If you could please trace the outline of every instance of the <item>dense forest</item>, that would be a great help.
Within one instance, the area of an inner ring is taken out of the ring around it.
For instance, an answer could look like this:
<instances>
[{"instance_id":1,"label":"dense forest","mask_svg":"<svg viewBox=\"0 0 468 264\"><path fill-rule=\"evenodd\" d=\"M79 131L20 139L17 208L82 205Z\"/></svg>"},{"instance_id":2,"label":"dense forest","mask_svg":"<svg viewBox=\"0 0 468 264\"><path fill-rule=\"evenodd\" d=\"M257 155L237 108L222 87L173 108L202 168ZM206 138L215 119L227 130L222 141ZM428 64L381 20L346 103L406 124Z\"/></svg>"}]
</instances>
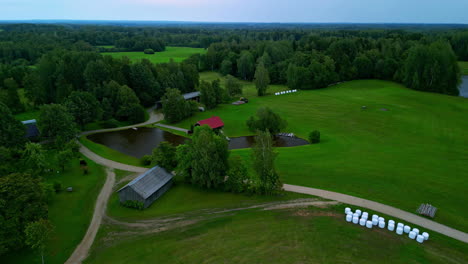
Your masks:
<instances>
[{"instance_id":1,"label":"dense forest","mask_svg":"<svg viewBox=\"0 0 468 264\"><path fill-rule=\"evenodd\" d=\"M168 121L177 121L198 110L197 106L180 99L181 94L197 90L202 92L202 101L209 110L224 100L221 96L234 96L240 88L233 82L223 94L219 81L208 83L199 81L199 71L218 71L232 80L232 76L246 80L255 80L257 86L265 89L268 84L286 84L292 89L320 89L335 83L357 79L380 79L398 82L417 90L453 95L457 95L460 76L457 60L468 61L468 31L462 28L448 30L436 28L413 30L374 28L346 29L318 27L294 27L238 26L196 27L144 26L82 25L4 24L0 26L0 161L0 225L4 227L0 233L0 255L24 247L25 225L46 216L48 196L52 187L42 183L40 177L47 174L46 160L51 149L60 164L77 154L77 147L73 142L74 137L90 123L99 121L103 127L119 126L119 122L136 123L144 121L147 108L162 100ZM180 63L172 62L155 65L147 60L131 61L127 58L119 59L103 55L103 51L143 51L151 49L155 52L165 51L166 45L207 48L207 54L193 56ZM13 116L28 110L40 110L38 124L42 137L53 144L45 147L40 144L27 142L24 137L24 126ZM180 114L170 115L170 109L179 109ZM265 94L265 90L259 90L259 95Z\"/></svg>"}]
</instances>

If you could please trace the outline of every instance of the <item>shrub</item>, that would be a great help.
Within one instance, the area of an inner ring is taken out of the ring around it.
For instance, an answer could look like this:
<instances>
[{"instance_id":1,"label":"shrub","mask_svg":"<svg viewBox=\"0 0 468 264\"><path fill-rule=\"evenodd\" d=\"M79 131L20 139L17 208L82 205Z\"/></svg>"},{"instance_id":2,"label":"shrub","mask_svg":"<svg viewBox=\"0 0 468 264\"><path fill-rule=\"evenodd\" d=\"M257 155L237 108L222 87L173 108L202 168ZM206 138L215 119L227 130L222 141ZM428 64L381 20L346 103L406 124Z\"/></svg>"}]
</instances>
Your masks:
<instances>
[{"instance_id":1,"label":"shrub","mask_svg":"<svg viewBox=\"0 0 468 264\"><path fill-rule=\"evenodd\" d=\"M155 51L152 49L145 49L144 52L144 54L155 54Z\"/></svg>"},{"instance_id":2,"label":"shrub","mask_svg":"<svg viewBox=\"0 0 468 264\"><path fill-rule=\"evenodd\" d=\"M141 164L144 166L149 166L151 164L152 160L152 156L150 155L144 155L141 159Z\"/></svg>"},{"instance_id":3,"label":"shrub","mask_svg":"<svg viewBox=\"0 0 468 264\"><path fill-rule=\"evenodd\" d=\"M53 184L53 188L57 194L59 192L62 190L62 186L61 183L57 182L54 182Z\"/></svg>"},{"instance_id":4,"label":"shrub","mask_svg":"<svg viewBox=\"0 0 468 264\"><path fill-rule=\"evenodd\" d=\"M139 210L143 210L144 208L144 203L137 201L132 200L128 200L120 204L125 207Z\"/></svg>"},{"instance_id":5,"label":"shrub","mask_svg":"<svg viewBox=\"0 0 468 264\"><path fill-rule=\"evenodd\" d=\"M119 122L115 119L108 119L110 120L101 121L100 124L103 128L114 128L119 126Z\"/></svg>"},{"instance_id":6,"label":"shrub","mask_svg":"<svg viewBox=\"0 0 468 264\"><path fill-rule=\"evenodd\" d=\"M317 130L312 131L309 135L309 139L310 143L315 144L320 142L320 132Z\"/></svg>"},{"instance_id":7,"label":"shrub","mask_svg":"<svg viewBox=\"0 0 468 264\"><path fill-rule=\"evenodd\" d=\"M278 133L283 129L287 127L287 122L269 108L267 107L263 107L258 109L256 116L252 116L248 119L246 123L250 130L253 131L259 130L262 131L268 131L272 134Z\"/></svg>"},{"instance_id":8,"label":"shrub","mask_svg":"<svg viewBox=\"0 0 468 264\"><path fill-rule=\"evenodd\" d=\"M230 160L230 164L228 172L224 183L226 191L237 193L241 193L247 191L250 186L251 180L248 174L248 170L240 156L235 156Z\"/></svg>"}]
</instances>

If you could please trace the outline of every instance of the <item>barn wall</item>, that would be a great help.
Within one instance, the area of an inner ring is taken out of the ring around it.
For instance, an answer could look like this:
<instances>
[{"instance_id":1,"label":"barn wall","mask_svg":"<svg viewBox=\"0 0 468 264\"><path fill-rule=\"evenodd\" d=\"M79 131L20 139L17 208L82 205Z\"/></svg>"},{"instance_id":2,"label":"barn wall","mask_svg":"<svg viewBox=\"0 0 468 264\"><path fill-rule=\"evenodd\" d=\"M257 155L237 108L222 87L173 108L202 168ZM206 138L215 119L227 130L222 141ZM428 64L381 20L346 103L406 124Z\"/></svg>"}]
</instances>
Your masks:
<instances>
[{"instance_id":1,"label":"barn wall","mask_svg":"<svg viewBox=\"0 0 468 264\"><path fill-rule=\"evenodd\" d=\"M144 203L145 203L145 200L137 193L131 188L130 187L126 187L126 188L120 191L119 194L119 199L121 203L122 203L129 200L134 201L138 201Z\"/></svg>"},{"instance_id":2,"label":"barn wall","mask_svg":"<svg viewBox=\"0 0 468 264\"><path fill-rule=\"evenodd\" d=\"M171 179L157 191L145 200L144 205L145 208L149 207L150 205L167 191L172 186L173 180Z\"/></svg>"}]
</instances>

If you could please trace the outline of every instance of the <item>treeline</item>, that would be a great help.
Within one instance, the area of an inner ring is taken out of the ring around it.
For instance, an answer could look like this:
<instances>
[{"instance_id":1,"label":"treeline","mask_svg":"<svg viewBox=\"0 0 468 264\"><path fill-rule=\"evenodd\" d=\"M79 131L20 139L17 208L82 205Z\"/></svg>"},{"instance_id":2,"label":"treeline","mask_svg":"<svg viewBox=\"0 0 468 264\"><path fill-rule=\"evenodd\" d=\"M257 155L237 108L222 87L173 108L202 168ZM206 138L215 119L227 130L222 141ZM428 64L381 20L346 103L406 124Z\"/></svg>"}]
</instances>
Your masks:
<instances>
[{"instance_id":1,"label":"treeline","mask_svg":"<svg viewBox=\"0 0 468 264\"><path fill-rule=\"evenodd\" d=\"M460 80L460 71L457 64L457 59L465 59L465 52L468 47L468 33L458 33L449 38L444 40L444 35L430 35L403 33L396 32L388 35L370 34L366 37L364 32L348 32L342 36L336 36L333 32L329 32L329 36L311 34L298 39L275 41L265 41L221 42L211 44L206 54L201 57L201 67L205 70L214 70L226 75L231 74L245 80L252 80L257 79L255 75L258 71L264 72L263 66L267 71L267 80L274 84L286 84L292 89L316 89L325 87L338 82L360 79L374 78L394 81L402 83L413 89L455 95L459 95L458 87Z\"/></svg>"}]
</instances>

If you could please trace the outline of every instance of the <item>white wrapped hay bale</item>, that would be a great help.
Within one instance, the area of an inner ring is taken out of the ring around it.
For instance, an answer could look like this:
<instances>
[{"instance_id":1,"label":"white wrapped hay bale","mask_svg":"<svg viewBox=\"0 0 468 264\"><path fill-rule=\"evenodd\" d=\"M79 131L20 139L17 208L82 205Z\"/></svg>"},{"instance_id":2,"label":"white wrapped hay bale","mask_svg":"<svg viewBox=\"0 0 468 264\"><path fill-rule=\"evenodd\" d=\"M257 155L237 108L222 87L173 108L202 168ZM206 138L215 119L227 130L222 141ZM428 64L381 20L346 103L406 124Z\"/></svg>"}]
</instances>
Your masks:
<instances>
[{"instance_id":1,"label":"white wrapped hay bale","mask_svg":"<svg viewBox=\"0 0 468 264\"><path fill-rule=\"evenodd\" d=\"M359 216L361 216L362 212L361 210L357 209L356 212L358 215Z\"/></svg>"},{"instance_id":2,"label":"white wrapped hay bale","mask_svg":"<svg viewBox=\"0 0 468 264\"><path fill-rule=\"evenodd\" d=\"M393 220L389 220L388 222L389 226L391 224L395 225L395 221Z\"/></svg>"},{"instance_id":3,"label":"white wrapped hay bale","mask_svg":"<svg viewBox=\"0 0 468 264\"><path fill-rule=\"evenodd\" d=\"M377 224L379 223L377 218L375 218L372 220L372 224L375 226L379 225Z\"/></svg>"},{"instance_id":4,"label":"white wrapped hay bale","mask_svg":"<svg viewBox=\"0 0 468 264\"><path fill-rule=\"evenodd\" d=\"M423 232L422 235L424 237L424 241L425 239L427 241L429 238L429 234L427 232Z\"/></svg>"},{"instance_id":5,"label":"white wrapped hay bale","mask_svg":"<svg viewBox=\"0 0 468 264\"><path fill-rule=\"evenodd\" d=\"M417 239L416 237L417 242L422 243L425 241L423 236L421 235L417 235Z\"/></svg>"},{"instance_id":6,"label":"white wrapped hay bale","mask_svg":"<svg viewBox=\"0 0 468 264\"><path fill-rule=\"evenodd\" d=\"M372 214L372 219L377 219L378 221L379 216L374 214L373 216Z\"/></svg>"},{"instance_id":7,"label":"white wrapped hay bale","mask_svg":"<svg viewBox=\"0 0 468 264\"><path fill-rule=\"evenodd\" d=\"M398 227L404 228L404 224L402 223L398 223L397 226Z\"/></svg>"},{"instance_id":8,"label":"white wrapped hay bale","mask_svg":"<svg viewBox=\"0 0 468 264\"><path fill-rule=\"evenodd\" d=\"M382 217L380 217L378 218L379 222L383 222L382 221L384 222L386 220Z\"/></svg>"},{"instance_id":9,"label":"white wrapped hay bale","mask_svg":"<svg viewBox=\"0 0 468 264\"><path fill-rule=\"evenodd\" d=\"M346 216L346 220L347 222L351 222L353 217L351 214L347 214Z\"/></svg>"},{"instance_id":10,"label":"white wrapped hay bale","mask_svg":"<svg viewBox=\"0 0 468 264\"><path fill-rule=\"evenodd\" d=\"M351 208L347 207L345 209L345 214L349 214L347 213L351 212Z\"/></svg>"},{"instance_id":11,"label":"white wrapped hay bale","mask_svg":"<svg viewBox=\"0 0 468 264\"><path fill-rule=\"evenodd\" d=\"M362 214L361 219L365 219L367 222L368 218L366 215L363 215Z\"/></svg>"},{"instance_id":12,"label":"white wrapped hay bale","mask_svg":"<svg viewBox=\"0 0 468 264\"><path fill-rule=\"evenodd\" d=\"M366 224L367 229L368 228L372 228L373 226L373 225L372 221L367 221Z\"/></svg>"},{"instance_id":13,"label":"white wrapped hay bale","mask_svg":"<svg viewBox=\"0 0 468 264\"><path fill-rule=\"evenodd\" d=\"M383 221L379 221L379 225L378 223L379 228L385 228L385 222Z\"/></svg>"},{"instance_id":14,"label":"white wrapped hay bale","mask_svg":"<svg viewBox=\"0 0 468 264\"><path fill-rule=\"evenodd\" d=\"M368 219L368 212L364 212L363 211L362 216L366 216Z\"/></svg>"},{"instance_id":15,"label":"white wrapped hay bale","mask_svg":"<svg viewBox=\"0 0 468 264\"><path fill-rule=\"evenodd\" d=\"M358 217L358 219L360 215L356 212L353 214L353 217Z\"/></svg>"},{"instance_id":16,"label":"white wrapped hay bale","mask_svg":"<svg viewBox=\"0 0 468 264\"><path fill-rule=\"evenodd\" d=\"M397 227L396 232L398 235L402 235L403 233L403 228L401 227Z\"/></svg>"},{"instance_id":17,"label":"white wrapped hay bale","mask_svg":"<svg viewBox=\"0 0 468 264\"><path fill-rule=\"evenodd\" d=\"M410 226L406 225L404 227L404 232L406 233L410 233L411 230Z\"/></svg>"},{"instance_id":18,"label":"white wrapped hay bale","mask_svg":"<svg viewBox=\"0 0 468 264\"><path fill-rule=\"evenodd\" d=\"M395 226L396 225L392 224L389 223L387 228L388 228L389 231L394 231L395 230Z\"/></svg>"},{"instance_id":19,"label":"white wrapped hay bale","mask_svg":"<svg viewBox=\"0 0 468 264\"><path fill-rule=\"evenodd\" d=\"M353 222L354 224L358 224L359 220L359 218L357 217L353 217Z\"/></svg>"},{"instance_id":20,"label":"white wrapped hay bale","mask_svg":"<svg viewBox=\"0 0 468 264\"><path fill-rule=\"evenodd\" d=\"M412 231L416 233L416 235L419 235L419 231L420 233L419 229L415 228L414 227Z\"/></svg>"},{"instance_id":21,"label":"white wrapped hay bale","mask_svg":"<svg viewBox=\"0 0 468 264\"><path fill-rule=\"evenodd\" d=\"M416 237L416 233L412 231L410 233L409 231L409 236L407 236L411 239L415 239Z\"/></svg>"},{"instance_id":22,"label":"white wrapped hay bale","mask_svg":"<svg viewBox=\"0 0 468 264\"><path fill-rule=\"evenodd\" d=\"M359 222L359 223L361 226L365 226L366 224L366 219L361 218Z\"/></svg>"}]
</instances>

